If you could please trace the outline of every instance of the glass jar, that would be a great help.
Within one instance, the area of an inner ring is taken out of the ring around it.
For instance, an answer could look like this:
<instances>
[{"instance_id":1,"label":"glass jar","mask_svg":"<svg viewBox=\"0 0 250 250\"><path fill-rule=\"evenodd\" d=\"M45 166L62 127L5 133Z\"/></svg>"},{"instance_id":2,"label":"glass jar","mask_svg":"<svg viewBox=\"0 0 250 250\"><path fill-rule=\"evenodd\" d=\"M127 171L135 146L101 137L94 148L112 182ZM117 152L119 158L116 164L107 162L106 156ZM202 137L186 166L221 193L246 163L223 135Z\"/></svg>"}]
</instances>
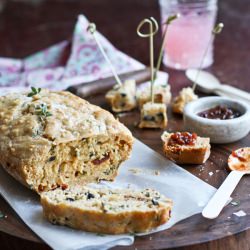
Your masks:
<instances>
[{"instance_id":1,"label":"glass jar","mask_svg":"<svg viewBox=\"0 0 250 250\"><path fill-rule=\"evenodd\" d=\"M204 68L210 66L213 62L213 40L211 37L217 14L217 0L159 0L161 13L162 23L166 21L169 15L179 13L180 17L172 22L169 26L167 31L167 35L164 53L163 62L166 66L177 69L181 69L196 68L200 67ZM202 64L201 65L202 59L206 50L208 50ZM163 29L165 29L165 25L163 25Z\"/></svg>"}]
</instances>

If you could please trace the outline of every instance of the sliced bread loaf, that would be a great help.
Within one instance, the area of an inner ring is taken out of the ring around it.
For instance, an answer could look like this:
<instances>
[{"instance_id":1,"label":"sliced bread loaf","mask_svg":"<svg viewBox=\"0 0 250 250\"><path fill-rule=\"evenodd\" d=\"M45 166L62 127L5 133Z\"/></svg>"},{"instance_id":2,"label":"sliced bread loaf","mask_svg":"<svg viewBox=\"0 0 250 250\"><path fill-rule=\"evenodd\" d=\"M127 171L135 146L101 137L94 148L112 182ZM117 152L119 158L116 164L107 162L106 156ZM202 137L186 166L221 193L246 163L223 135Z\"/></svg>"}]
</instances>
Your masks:
<instances>
[{"instance_id":1,"label":"sliced bread loaf","mask_svg":"<svg viewBox=\"0 0 250 250\"><path fill-rule=\"evenodd\" d=\"M10 94L0 98L0 163L6 171L22 183L38 192L53 189L59 186L64 188L75 183L80 183L97 182L102 179L109 180L113 180L117 174L118 168L121 163L128 158L132 148L133 138L129 130L108 112L68 92L60 92L37 89L33 88L32 92Z\"/></svg>"},{"instance_id":2,"label":"sliced bread loaf","mask_svg":"<svg viewBox=\"0 0 250 250\"><path fill-rule=\"evenodd\" d=\"M59 189L41 193L41 203L43 207L44 216L51 222L55 224L66 225L73 228L92 232L108 234L136 233L148 231L168 221L171 215L172 201L166 198L158 192L151 189L146 189L142 191L138 191L127 189L114 190L102 188L91 188L86 186L84 187L73 187L66 190Z\"/></svg>"}]
</instances>

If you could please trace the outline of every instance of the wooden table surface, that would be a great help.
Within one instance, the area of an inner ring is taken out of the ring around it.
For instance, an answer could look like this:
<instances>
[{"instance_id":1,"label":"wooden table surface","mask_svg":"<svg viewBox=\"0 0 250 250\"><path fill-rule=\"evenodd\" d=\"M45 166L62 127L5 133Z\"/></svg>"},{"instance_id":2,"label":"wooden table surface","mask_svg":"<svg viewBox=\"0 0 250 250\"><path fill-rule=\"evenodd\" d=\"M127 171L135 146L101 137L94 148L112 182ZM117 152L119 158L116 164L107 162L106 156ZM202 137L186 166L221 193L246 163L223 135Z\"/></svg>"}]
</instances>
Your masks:
<instances>
[{"instance_id":1,"label":"wooden table surface","mask_svg":"<svg viewBox=\"0 0 250 250\"><path fill-rule=\"evenodd\" d=\"M147 44L137 37L135 30L139 21L146 16L153 16L160 21L159 8L156 0L128 0L124 1L112 0L71 0L29 1L25 0L7 1L0 1L0 44L0 56L22 58L38 50L70 37L78 14L83 13L91 20L97 23L100 31L119 49L146 64L149 62ZM209 70L219 77L221 81L246 90L250 91L249 81L250 77L250 31L249 27L250 19L250 5L247 0L234 1L230 0L219 1L219 20L224 22L225 28L222 34L215 41L215 62ZM249 185L245 176L235 191L233 197L241 203L236 207L228 207L220 218L221 224L217 221L214 227L212 221L201 220L196 216L193 223L199 222L196 229L203 228L205 224L209 230L206 238L203 243L211 238L219 238L227 232L229 236L225 238L178 249L186 250L217 249L227 250L228 249L250 250L250 230L239 232L250 227L250 215L242 218L231 216L233 211L243 210L250 214L249 201ZM225 160L230 151L243 145L249 146L250 142L249 136L243 140L232 145L215 146L210 161L214 163L219 172L210 178L208 174L210 169L203 171L199 168L190 167L189 171L218 188L228 173L224 169L226 164ZM29 241L0 232L1 249L49 249L46 245ZM164 238L172 235L160 234L153 236L152 244L144 238L139 238L134 246L128 249L164 249ZM175 95L183 86L190 84L182 72L168 69L163 69L169 72L172 89ZM154 139L159 132L147 133L133 128L134 135L156 150L160 151L159 143ZM170 128L175 129L182 126L181 121L176 123L170 121ZM9 224L16 223L12 212L7 219ZM8 209L6 203L1 199L0 204L0 210ZM159 49L160 35L158 35L155 50ZM187 229L187 233L182 238L186 240L191 236ZM26 231L25 226L18 220L20 228ZM132 121L127 119L128 126L132 128ZM31 240L38 241L34 236L30 236ZM1 220L0 225L7 222ZM177 226L176 233L180 232ZM13 230L10 234L15 235ZM25 231L22 236L25 238Z\"/></svg>"}]
</instances>

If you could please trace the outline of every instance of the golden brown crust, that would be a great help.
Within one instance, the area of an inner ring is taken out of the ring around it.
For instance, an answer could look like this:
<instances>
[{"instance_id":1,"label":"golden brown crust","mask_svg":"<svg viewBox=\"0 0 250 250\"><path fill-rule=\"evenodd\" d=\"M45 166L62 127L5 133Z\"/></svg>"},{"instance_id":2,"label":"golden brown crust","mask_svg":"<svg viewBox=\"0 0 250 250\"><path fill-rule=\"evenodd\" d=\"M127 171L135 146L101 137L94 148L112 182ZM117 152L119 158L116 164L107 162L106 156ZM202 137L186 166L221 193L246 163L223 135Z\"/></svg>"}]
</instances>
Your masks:
<instances>
[{"instance_id":1,"label":"golden brown crust","mask_svg":"<svg viewBox=\"0 0 250 250\"><path fill-rule=\"evenodd\" d=\"M55 224L66 225L73 228L91 232L109 234L135 233L146 232L151 230L165 223L170 219L172 206L172 201L163 197L159 204L150 208L147 207L143 209L139 207L136 208L122 209L122 211L115 211L111 210L105 211L77 206L72 205L72 202L65 202L61 201L57 202L53 201L46 196L45 192L41 197L41 202L43 209L44 216L51 222ZM130 201L125 201L120 198L119 202L126 205ZM111 206L115 198L111 202L107 202L107 206ZM131 194L135 197L139 194ZM82 201L82 206L86 201ZM143 199L140 203L144 203ZM127 191L122 190L119 192ZM149 202L152 204L151 199Z\"/></svg>"},{"instance_id":2,"label":"golden brown crust","mask_svg":"<svg viewBox=\"0 0 250 250\"><path fill-rule=\"evenodd\" d=\"M165 128L167 125L168 120L167 119L167 114L166 105L162 103L154 103L148 102L143 105L141 111L141 115L140 119L139 128Z\"/></svg>"},{"instance_id":3,"label":"golden brown crust","mask_svg":"<svg viewBox=\"0 0 250 250\"><path fill-rule=\"evenodd\" d=\"M174 98L172 105L172 110L174 113L183 114L184 109L186 105L186 104L190 102L198 99L198 96L196 95L191 87L186 87L188 88L184 88L180 91L179 95Z\"/></svg>"},{"instance_id":4,"label":"golden brown crust","mask_svg":"<svg viewBox=\"0 0 250 250\"><path fill-rule=\"evenodd\" d=\"M60 221L62 225L66 225L76 229L92 232L108 234L138 233L142 232L146 232L151 230L163 224L169 220L170 208L163 208L157 211L143 212L133 211L135 212L128 212L121 214L117 215L113 214L105 214L94 211L84 211L78 208L72 208L60 205L53 206L46 201L41 201L42 205L44 208L44 215L49 221L54 222L56 217L65 217L68 219ZM56 223L61 224L58 220Z\"/></svg>"},{"instance_id":5,"label":"golden brown crust","mask_svg":"<svg viewBox=\"0 0 250 250\"><path fill-rule=\"evenodd\" d=\"M59 183L54 183L54 185L62 185L64 180L60 180L60 171L64 169L61 164L66 161L67 168L63 174L66 179L66 172L82 161L83 159L75 157L79 145L80 149L86 146L85 140L89 143L104 144L101 149L98 145L98 149L103 150L101 155L96 154L97 159L105 157L105 150L109 152L107 146L113 141L117 155L122 155L116 161L116 167L128 157L132 147L133 139L131 132L108 112L68 92L60 92L43 90L38 94L28 98L28 93L15 93L0 97L0 162L4 169L23 184L32 188L38 191L39 181L44 183L48 181L50 174L52 179L54 172L48 172L53 170L57 171L57 178ZM55 159L54 151L61 156ZM112 173L110 179L112 179L117 173ZM88 157L90 162L95 156ZM59 170L56 163L61 166ZM71 177L67 180L71 181Z\"/></svg>"},{"instance_id":6,"label":"golden brown crust","mask_svg":"<svg viewBox=\"0 0 250 250\"><path fill-rule=\"evenodd\" d=\"M173 161L180 164L203 164L207 159L210 153L208 148L201 148L189 149L189 150L179 147L170 147L166 145L166 142L163 147L164 152L167 157L168 158Z\"/></svg>"},{"instance_id":7,"label":"golden brown crust","mask_svg":"<svg viewBox=\"0 0 250 250\"><path fill-rule=\"evenodd\" d=\"M172 97L170 89L170 85L155 85L154 88L154 103L163 103L167 105L171 102L171 97ZM145 89L139 90L137 92L137 101L140 108L142 108L143 105L151 100L150 93L150 87L146 87Z\"/></svg>"}]
</instances>

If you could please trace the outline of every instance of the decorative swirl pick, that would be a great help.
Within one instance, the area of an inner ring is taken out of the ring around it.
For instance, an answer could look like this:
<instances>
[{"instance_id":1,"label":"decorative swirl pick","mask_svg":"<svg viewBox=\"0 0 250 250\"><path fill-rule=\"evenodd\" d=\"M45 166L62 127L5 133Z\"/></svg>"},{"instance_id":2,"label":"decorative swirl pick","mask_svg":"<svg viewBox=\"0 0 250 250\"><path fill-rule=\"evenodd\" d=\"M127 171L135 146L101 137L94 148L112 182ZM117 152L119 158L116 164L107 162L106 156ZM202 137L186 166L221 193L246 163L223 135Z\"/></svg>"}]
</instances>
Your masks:
<instances>
[{"instance_id":1,"label":"decorative swirl pick","mask_svg":"<svg viewBox=\"0 0 250 250\"><path fill-rule=\"evenodd\" d=\"M154 100L153 90L154 80L154 51L153 36L157 33L159 28L158 25L157 21L152 17L148 18L146 18L142 20L139 24L137 28L137 33L140 37L145 38L149 37L149 43L150 61L151 79L151 101L153 104ZM142 33L141 30L144 24L149 24L149 33Z\"/></svg>"},{"instance_id":2,"label":"decorative swirl pick","mask_svg":"<svg viewBox=\"0 0 250 250\"><path fill-rule=\"evenodd\" d=\"M209 41L205 50L199 67L196 75L195 81L193 83L193 92L195 89L197 84L197 80L199 75L205 58L208 51L210 45L212 41L217 34L220 34L224 26L224 24L222 23L218 23L213 29L211 33L211 35Z\"/></svg>"},{"instance_id":3,"label":"decorative swirl pick","mask_svg":"<svg viewBox=\"0 0 250 250\"><path fill-rule=\"evenodd\" d=\"M168 27L171 23L171 22L180 17L180 15L178 12L177 14L169 16L164 24L166 25L163 35L162 43L161 46L158 58L155 72L154 76L154 80L156 79L158 71L159 71L163 55L164 47L164 46L166 42L167 33Z\"/></svg>"},{"instance_id":4,"label":"decorative swirl pick","mask_svg":"<svg viewBox=\"0 0 250 250\"><path fill-rule=\"evenodd\" d=\"M112 72L118 85L122 86L122 83L115 69L103 47L98 38L96 35L96 27L95 23L89 23L89 25L87 29L87 31L89 31L93 36L102 54L106 61L109 65Z\"/></svg>"}]
</instances>

